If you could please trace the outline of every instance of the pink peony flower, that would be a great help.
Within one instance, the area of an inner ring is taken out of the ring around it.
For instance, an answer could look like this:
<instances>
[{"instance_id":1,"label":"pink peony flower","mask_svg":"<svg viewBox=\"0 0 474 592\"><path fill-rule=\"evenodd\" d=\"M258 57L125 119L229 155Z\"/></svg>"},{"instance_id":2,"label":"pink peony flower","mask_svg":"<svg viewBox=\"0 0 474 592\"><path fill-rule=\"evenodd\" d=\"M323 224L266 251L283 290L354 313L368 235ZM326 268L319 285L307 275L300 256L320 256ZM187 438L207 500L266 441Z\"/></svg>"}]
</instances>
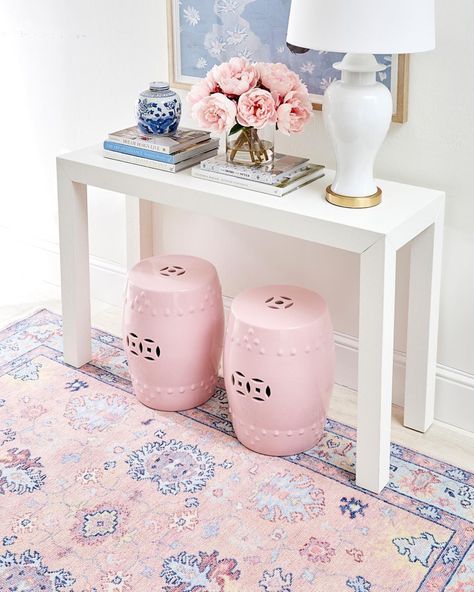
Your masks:
<instances>
[{"instance_id":1,"label":"pink peony flower","mask_svg":"<svg viewBox=\"0 0 474 592\"><path fill-rule=\"evenodd\" d=\"M277 116L275 102L271 94L267 90L256 88L244 93L239 99L237 107L237 120L240 125L247 127L253 127L257 129L262 129L265 125L277 123Z\"/></svg>"},{"instance_id":2,"label":"pink peony flower","mask_svg":"<svg viewBox=\"0 0 474 592\"><path fill-rule=\"evenodd\" d=\"M197 121L202 128L221 133L231 128L235 124L236 112L236 103L219 93L215 93L205 97L193 105L192 110L192 115Z\"/></svg>"},{"instance_id":3,"label":"pink peony flower","mask_svg":"<svg viewBox=\"0 0 474 592\"><path fill-rule=\"evenodd\" d=\"M302 92L290 91L285 97L284 102L277 108L278 125L278 129L285 134L298 133L302 131L304 126L308 121L312 114L312 106L307 92Z\"/></svg>"},{"instance_id":4,"label":"pink peony flower","mask_svg":"<svg viewBox=\"0 0 474 592\"><path fill-rule=\"evenodd\" d=\"M188 102L191 106L197 103L202 99L211 94L211 89L210 85L206 79L204 79L196 83L195 83L188 94L187 99Z\"/></svg>"},{"instance_id":5,"label":"pink peony flower","mask_svg":"<svg viewBox=\"0 0 474 592\"><path fill-rule=\"evenodd\" d=\"M244 58L239 57L235 57L226 62L214 67L211 71L216 82L224 94L239 96L257 86L259 79L259 74L256 67Z\"/></svg>"},{"instance_id":6,"label":"pink peony flower","mask_svg":"<svg viewBox=\"0 0 474 592\"><path fill-rule=\"evenodd\" d=\"M214 77L215 67L209 71L204 79L194 84L187 96L187 100L190 105L193 105L197 103L202 99L208 96L213 93L218 92L218 87Z\"/></svg>"},{"instance_id":7,"label":"pink peony flower","mask_svg":"<svg viewBox=\"0 0 474 592\"><path fill-rule=\"evenodd\" d=\"M299 77L296 78L298 78L297 82L293 88L291 90L299 93L308 94L308 89L305 83L303 83Z\"/></svg>"},{"instance_id":8,"label":"pink peony flower","mask_svg":"<svg viewBox=\"0 0 474 592\"><path fill-rule=\"evenodd\" d=\"M260 63L256 65L261 79L261 84L271 92L278 107L281 102L283 98L291 91L298 89L302 83L299 77L284 64L280 63Z\"/></svg>"}]
</instances>

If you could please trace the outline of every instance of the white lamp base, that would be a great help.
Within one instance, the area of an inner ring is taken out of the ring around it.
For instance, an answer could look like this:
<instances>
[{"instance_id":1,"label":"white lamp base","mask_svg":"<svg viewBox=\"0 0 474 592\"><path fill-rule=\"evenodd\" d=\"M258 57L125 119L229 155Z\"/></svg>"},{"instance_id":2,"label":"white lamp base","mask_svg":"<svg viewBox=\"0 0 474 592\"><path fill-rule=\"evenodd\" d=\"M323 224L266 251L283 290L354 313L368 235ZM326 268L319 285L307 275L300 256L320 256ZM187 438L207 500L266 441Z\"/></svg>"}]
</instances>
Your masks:
<instances>
[{"instance_id":1,"label":"white lamp base","mask_svg":"<svg viewBox=\"0 0 474 592\"><path fill-rule=\"evenodd\" d=\"M385 66L378 64L374 56L370 54L347 54L341 62L334 65L336 69L342 70L341 80L333 82L326 91L323 102L323 114L326 127L332 140L337 162L335 178L325 197L329 202L343 207L360 208L371 207L381 202L381 190L376 186L373 176L373 167L376 156L389 128L392 115L392 101L391 94L385 86L376 80L376 72L384 70Z\"/></svg>"}]
</instances>

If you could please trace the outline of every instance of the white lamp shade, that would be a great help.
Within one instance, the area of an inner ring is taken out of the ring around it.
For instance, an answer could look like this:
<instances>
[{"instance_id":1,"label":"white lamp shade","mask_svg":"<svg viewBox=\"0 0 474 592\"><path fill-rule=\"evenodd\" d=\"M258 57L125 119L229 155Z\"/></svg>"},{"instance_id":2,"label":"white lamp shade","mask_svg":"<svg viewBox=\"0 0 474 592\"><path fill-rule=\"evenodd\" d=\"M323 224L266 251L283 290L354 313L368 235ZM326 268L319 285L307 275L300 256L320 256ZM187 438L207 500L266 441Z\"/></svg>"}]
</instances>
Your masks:
<instances>
[{"instance_id":1,"label":"white lamp shade","mask_svg":"<svg viewBox=\"0 0 474 592\"><path fill-rule=\"evenodd\" d=\"M426 51L435 48L435 29L434 0L292 0L287 37L288 42L294 45L310 49L347 53L394 54Z\"/></svg>"}]
</instances>

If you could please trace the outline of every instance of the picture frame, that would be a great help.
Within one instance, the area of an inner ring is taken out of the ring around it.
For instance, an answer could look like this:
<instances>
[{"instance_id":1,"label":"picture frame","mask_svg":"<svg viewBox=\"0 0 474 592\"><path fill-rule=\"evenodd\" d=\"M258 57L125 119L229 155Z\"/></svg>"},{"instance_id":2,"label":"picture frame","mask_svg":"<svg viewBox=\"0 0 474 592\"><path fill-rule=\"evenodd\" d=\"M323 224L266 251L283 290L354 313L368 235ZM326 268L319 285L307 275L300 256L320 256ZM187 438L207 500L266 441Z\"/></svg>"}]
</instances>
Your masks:
<instances>
[{"instance_id":1,"label":"picture frame","mask_svg":"<svg viewBox=\"0 0 474 592\"><path fill-rule=\"evenodd\" d=\"M321 110L324 88L341 73L331 67L333 63L342 59L343 54L311 51L306 54L292 54L286 46L285 39L290 0L191 0L184 2L177 0L167 0L169 77L171 86L188 90L197 80L201 79L214 64L226 61L235 55L241 55L257 61L282 61L298 73L307 85L310 92L314 109ZM407 122L409 61L409 54L394 56L378 56L379 60L388 65L385 73L379 73L379 79L391 90L393 99L393 122L402 123ZM243 18L251 9L256 30L249 33L248 21ZM273 20L268 18L269 14L273 15Z\"/></svg>"}]
</instances>

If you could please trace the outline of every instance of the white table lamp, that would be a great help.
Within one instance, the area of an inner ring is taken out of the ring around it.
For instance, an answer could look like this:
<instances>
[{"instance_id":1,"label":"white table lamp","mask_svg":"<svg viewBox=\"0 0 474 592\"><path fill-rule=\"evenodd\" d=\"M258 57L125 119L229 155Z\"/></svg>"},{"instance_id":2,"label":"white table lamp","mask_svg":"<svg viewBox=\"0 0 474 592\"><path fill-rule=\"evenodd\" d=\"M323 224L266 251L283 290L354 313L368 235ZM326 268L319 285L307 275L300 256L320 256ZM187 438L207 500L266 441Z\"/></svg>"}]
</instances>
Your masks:
<instances>
[{"instance_id":1,"label":"white table lamp","mask_svg":"<svg viewBox=\"0 0 474 592\"><path fill-rule=\"evenodd\" d=\"M341 62L334 64L334 68L342 71L341 80L333 82L326 90L323 101L323 117L334 147L337 165L334 182L327 189L326 199L336 205L355 208L371 207L380 203L382 192L375 184L373 176L374 160L389 128L393 110L391 95L387 88L376 80L376 73L386 68L378 63L373 54L394 54L419 52L434 49L435 42L434 0L292 0L287 37L289 43L303 48L347 53Z\"/></svg>"}]
</instances>

